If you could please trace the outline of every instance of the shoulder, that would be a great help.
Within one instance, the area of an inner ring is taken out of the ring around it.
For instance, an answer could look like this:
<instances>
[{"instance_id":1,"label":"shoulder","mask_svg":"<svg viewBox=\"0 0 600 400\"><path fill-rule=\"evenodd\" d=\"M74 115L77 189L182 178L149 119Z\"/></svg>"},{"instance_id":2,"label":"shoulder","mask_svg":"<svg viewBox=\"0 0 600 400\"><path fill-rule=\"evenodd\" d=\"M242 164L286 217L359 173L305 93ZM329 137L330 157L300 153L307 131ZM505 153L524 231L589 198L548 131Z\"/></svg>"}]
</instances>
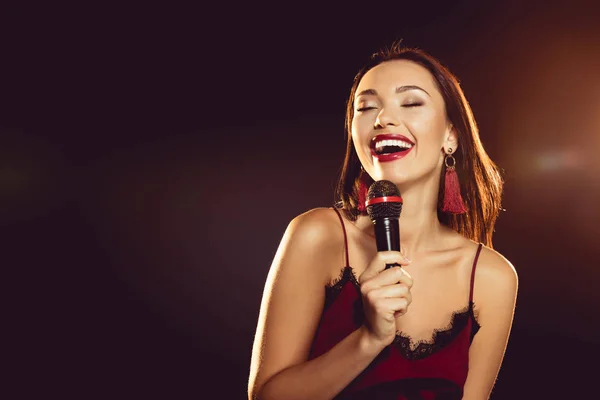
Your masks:
<instances>
[{"instance_id":1,"label":"shoulder","mask_svg":"<svg viewBox=\"0 0 600 400\"><path fill-rule=\"evenodd\" d=\"M518 274L511 262L498 252L486 246L483 246L480 254L476 271L477 278L484 284L498 286L502 287L509 291L516 290L518 285Z\"/></svg>"},{"instance_id":2,"label":"shoulder","mask_svg":"<svg viewBox=\"0 0 600 400\"><path fill-rule=\"evenodd\" d=\"M448 229L445 242L448 248L453 250L458 250L461 259L465 261L464 265L468 268L469 274L475 262L475 273L476 285L500 285L510 289L518 284L518 276L516 270L509 260L492 248L483 245L476 261L474 259L480 244L472 240L465 237L456 231Z\"/></svg>"},{"instance_id":3,"label":"shoulder","mask_svg":"<svg viewBox=\"0 0 600 400\"><path fill-rule=\"evenodd\" d=\"M293 269L300 268L307 272L316 270L319 274L323 274L323 278L327 283L334 273L333 269L344 263L344 236L341 223L335 211L331 208L315 208L297 216L290 221L279 247L277 258L286 265L294 265Z\"/></svg>"},{"instance_id":4,"label":"shoulder","mask_svg":"<svg viewBox=\"0 0 600 400\"><path fill-rule=\"evenodd\" d=\"M326 246L337 241L342 233L342 227L336 212L331 208L315 208L299 215L292 219L288 225L286 235L291 239L302 244Z\"/></svg>"},{"instance_id":5,"label":"shoulder","mask_svg":"<svg viewBox=\"0 0 600 400\"><path fill-rule=\"evenodd\" d=\"M498 252L484 245L477 261L475 276L475 290L474 294L476 301L480 306L480 308L493 307L505 307L509 308L514 307L518 289L518 274L511 262Z\"/></svg>"},{"instance_id":6,"label":"shoulder","mask_svg":"<svg viewBox=\"0 0 600 400\"><path fill-rule=\"evenodd\" d=\"M510 261L497 251L487 246L483 245L476 260L474 259L480 244L469 239L455 232L450 232L451 241L461 252L463 259L469 260L462 265L468 266L469 275L475 266L474 277L474 284L473 293L474 301L478 309L494 307L503 303L505 307L509 307L514 306L518 289L518 275L516 269Z\"/></svg>"}]
</instances>

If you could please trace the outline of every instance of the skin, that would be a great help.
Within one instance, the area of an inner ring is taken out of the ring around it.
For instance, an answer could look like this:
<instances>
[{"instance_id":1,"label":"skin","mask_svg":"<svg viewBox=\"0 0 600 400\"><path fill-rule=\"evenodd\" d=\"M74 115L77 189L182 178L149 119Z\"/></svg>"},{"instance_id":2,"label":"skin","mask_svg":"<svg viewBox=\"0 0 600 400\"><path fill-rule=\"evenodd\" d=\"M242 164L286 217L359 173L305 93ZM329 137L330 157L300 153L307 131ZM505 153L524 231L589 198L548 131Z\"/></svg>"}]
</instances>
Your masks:
<instances>
[{"instance_id":1,"label":"skin","mask_svg":"<svg viewBox=\"0 0 600 400\"><path fill-rule=\"evenodd\" d=\"M455 152L457 144L456 135L446 118L445 105L432 77L426 69L410 61L396 60L378 65L365 74L358 87L352 129L354 146L365 171L375 180L386 179L397 184L404 200L400 223L402 252L376 252L373 225L366 215L353 222L346 220L350 261L361 287L366 323L320 357L307 361L324 302L323 286L338 276L344 263L344 239L338 218L331 209L315 209L296 217L287 228L267 277L253 350L249 384L249 398L324 399L332 398L354 379L394 337L398 330L409 336L416 342L431 340L433 330L448 326L452 312L463 309L468 303L470 275L477 244L439 223L436 211L439 181L445 151L451 147ZM517 291L517 275L511 264L497 252L484 246L479 259L475 276L474 302L481 327L469 349L469 372L462 399L487 399L495 382L505 351L512 323ZM382 164L371 156L369 145L371 138L379 133L399 133L410 139L416 145L405 158ZM385 263L398 262L403 267L384 270ZM417 86L422 89L412 89L397 93L396 87ZM367 89L370 94L359 94Z\"/></svg>"}]
</instances>

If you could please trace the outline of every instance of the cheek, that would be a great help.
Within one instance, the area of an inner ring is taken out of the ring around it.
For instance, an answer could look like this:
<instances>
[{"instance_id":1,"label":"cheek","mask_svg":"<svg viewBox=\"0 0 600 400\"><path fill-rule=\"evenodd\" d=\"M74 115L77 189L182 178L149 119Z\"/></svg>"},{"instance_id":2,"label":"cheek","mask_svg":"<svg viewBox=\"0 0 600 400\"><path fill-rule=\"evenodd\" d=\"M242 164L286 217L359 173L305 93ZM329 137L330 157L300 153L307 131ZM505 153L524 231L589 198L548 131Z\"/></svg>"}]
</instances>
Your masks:
<instances>
[{"instance_id":1,"label":"cheek","mask_svg":"<svg viewBox=\"0 0 600 400\"><path fill-rule=\"evenodd\" d=\"M363 118L355 118L352 122L352 130L351 132L354 143L358 145L362 145L368 137L370 131L368 127Z\"/></svg>"},{"instance_id":2,"label":"cheek","mask_svg":"<svg viewBox=\"0 0 600 400\"><path fill-rule=\"evenodd\" d=\"M352 130L351 134L354 148L362 165L368 165L371 156L370 154L370 150L365 144L369 134L369 129L365 127L364 121L359 121L355 119L352 124Z\"/></svg>"},{"instance_id":3,"label":"cheek","mask_svg":"<svg viewBox=\"0 0 600 400\"><path fill-rule=\"evenodd\" d=\"M354 117L352 121L352 127L353 137L357 137L357 138L365 135L365 125L366 127L365 118L363 117Z\"/></svg>"},{"instance_id":4,"label":"cheek","mask_svg":"<svg viewBox=\"0 0 600 400\"><path fill-rule=\"evenodd\" d=\"M440 118L440 116L434 113L427 115L421 115L420 118L414 118L406 123L416 139L418 144L422 145L434 145L440 148L442 147L447 124L445 118Z\"/></svg>"}]
</instances>

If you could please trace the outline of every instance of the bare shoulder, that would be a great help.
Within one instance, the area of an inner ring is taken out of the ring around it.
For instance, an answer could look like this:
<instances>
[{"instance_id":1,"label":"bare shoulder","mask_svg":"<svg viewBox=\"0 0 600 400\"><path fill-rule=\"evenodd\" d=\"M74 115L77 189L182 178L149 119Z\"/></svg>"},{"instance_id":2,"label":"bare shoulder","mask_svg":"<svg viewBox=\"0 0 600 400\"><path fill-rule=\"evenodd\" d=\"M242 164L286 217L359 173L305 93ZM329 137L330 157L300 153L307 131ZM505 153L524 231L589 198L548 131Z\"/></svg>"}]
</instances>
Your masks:
<instances>
[{"instance_id":1,"label":"bare shoulder","mask_svg":"<svg viewBox=\"0 0 600 400\"><path fill-rule=\"evenodd\" d=\"M518 289L518 274L511 262L498 252L486 246L483 246L477 263L477 267L475 272L474 301L480 312L480 321L485 323L501 314L506 313L509 315L514 311Z\"/></svg>"},{"instance_id":2,"label":"bare shoulder","mask_svg":"<svg viewBox=\"0 0 600 400\"><path fill-rule=\"evenodd\" d=\"M330 208L316 208L305 212L295 217L289 224L286 232L288 236L300 245L304 245L317 246L317 248L325 248L339 241L341 232L341 228L339 220L334 210Z\"/></svg>"},{"instance_id":3,"label":"bare shoulder","mask_svg":"<svg viewBox=\"0 0 600 400\"><path fill-rule=\"evenodd\" d=\"M505 290L509 292L516 292L518 284L518 274L511 262L498 252L484 245L480 254L477 266L476 275L478 280L478 284L496 288Z\"/></svg>"},{"instance_id":4,"label":"bare shoulder","mask_svg":"<svg viewBox=\"0 0 600 400\"><path fill-rule=\"evenodd\" d=\"M515 301L518 288L518 275L516 270L510 261L497 251L487 246L483 245L476 262L474 289L473 296L478 309L488 305L498 304L498 302L504 302L507 306ZM447 238L451 248L458 249L463 260L470 260L464 264L470 273L479 244L454 231L449 230Z\"/></svg>"},{"instance_id":5,"label":"bare shoulder","mask_svg":"<svg viewBox=\"0 0 600 400\"><path fill-rule=\"evenodd\" d=\"M477 260L475 275L476 274L477 285L505 285L509 287L517 284L518 278L516 270L512 264L500 253L489 247L482 245L482 249ZM454 230L448 229L445 238L446 247L452 250L457 250L463 260L467 260L468 271L470 272L473 265L473 259L477 252L479 243L469 239Z\"/></svg>"},{"instance_id":6,"label":"bare shoulder","mask_svg":"<svg viewBox=\"0 0 600 400\"><path fill-rule=\"evenodd\" d=\"M288 226L279 249L298 260L304 260L301 264L306 268L317 269L318 275L323 277L323 284L330 281L332 273L331 267L343 265L344 247L344 240L342 227L336 212L331 208L315 208L299 215L292 219Z\"/></svg>"}]
</instances>

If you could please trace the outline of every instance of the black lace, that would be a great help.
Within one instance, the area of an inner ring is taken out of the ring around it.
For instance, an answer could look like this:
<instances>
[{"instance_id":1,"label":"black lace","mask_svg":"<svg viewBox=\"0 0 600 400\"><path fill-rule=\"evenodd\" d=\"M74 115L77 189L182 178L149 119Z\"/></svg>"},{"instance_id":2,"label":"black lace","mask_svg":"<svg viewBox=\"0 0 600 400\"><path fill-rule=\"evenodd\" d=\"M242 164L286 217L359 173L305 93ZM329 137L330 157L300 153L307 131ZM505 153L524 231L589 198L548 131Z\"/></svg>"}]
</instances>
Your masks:
<instances>
[{"instance_id":1,"label":"black lace","mask_svg":"<svg viewBox=\"0 0 600 400\"><path fill-rule=\"evenodd\" d=\"M324 310L328 309L329 307L335 300L347 282L351 281L353 285L358 291L359 296L360 294L360 286L353 271L351 267L347 266L341 270L339 277L334 280L326 285L325 290L325 303Z\"/></svg>"},{"instance_id":2,"label":"black lace","mask_svg":"<svg viewBox=\"0 0 600 400\"><path fill-rule=\"evenodd\" d=\"M457 337L467 324L472 315L473 309L473 304L472 302L464 308L460 310L453 312L449 323L446 328L439 329L435 329L432 335L431 339L414 342L410 336L402 332L397 332L393 344L402 353L404 357L410 360L416 360L428 357L435 352L445 347L449 344ZM475 322L471 335L471 341L480 326Z\"/></svg>"},{"instance_id":3,"label":"black lace","mask_svg":"<svg viewBox=\"0 0 600 400\"><path fill-rule=\"evenodd\" d=\"M448 345L459 335L463 328L467 325L469 318L473 318L473 323L469 338L472 340L480 327L477 320L473 302L470 302L466 307L460 310L453 312L448 326L444 328L434 330L431 339L427 340L421 340L416 342L408 335L402 332L397 332L394 340L392 344L399 350L404 357L410 360L417 360L425 358ZM339 277L325 286L325 303L324 310L327 310L335 300L345 285L350 281L357 291L358 297L353 306L353 319L357 328L364 323L364 315L362 305L362 297L360 293L360 286L351 266L346 266L341 271Z\"/></svg>"}]
</instances>

